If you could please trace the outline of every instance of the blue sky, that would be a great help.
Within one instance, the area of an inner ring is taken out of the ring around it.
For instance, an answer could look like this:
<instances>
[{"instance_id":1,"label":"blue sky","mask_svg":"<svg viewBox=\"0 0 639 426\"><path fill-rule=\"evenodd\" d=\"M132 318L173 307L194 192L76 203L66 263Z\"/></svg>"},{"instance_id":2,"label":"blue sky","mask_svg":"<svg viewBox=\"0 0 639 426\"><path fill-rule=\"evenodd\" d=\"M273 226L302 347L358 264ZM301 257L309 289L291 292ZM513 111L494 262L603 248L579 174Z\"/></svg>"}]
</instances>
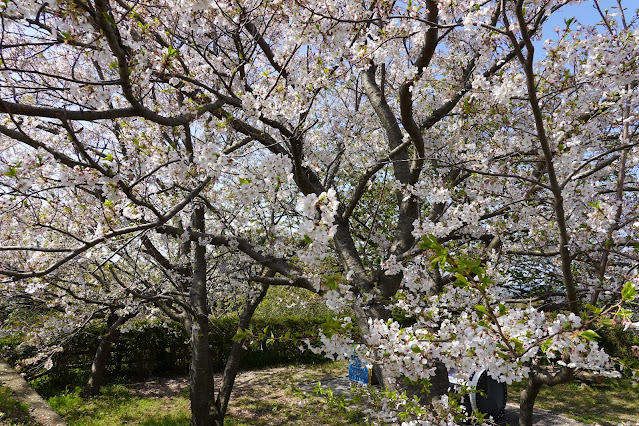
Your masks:
<instances>
[{"instance_id":1,"label":"blue sky","mask_svg":"<svg viewBox=\"0 0 639 426\"><path fill-rule=\"evenodd\" d=\"M542 40L535 43L535 59L542 59L545 55L543 48L544 41L548 39L556 39L557 35L555 28L559 27L564 29L566 20L574 17L581 23L587 25L592 25L602 21L600 14L595 8L593 0L589 0L579 4L565 6L555 13L546 21L542 35ZM617 0L600 0L599 4L602 11L609 9L613 12L616 12ZM639 5L638 0L622 0L622 5L627 9L626 16L630 15L631 10Z\"/></svg>"},{"instance_id":2,"label":"blue sky","mask_svg":"<svg viewBox=\"0 0 639 426\"><path fill-rule=\"evenodd\" d=\"M564 27L564 20L574 17L583 24L591 25L601 21L601 18L594 6L594 1L587 1L580 4L565 6L549 18L545 25L543 36L544 40L555 36L554 29L557 27ZM611 9L617 6L617 0L600 0L599 4L602 10ZM630 9L638 6L635 0L623 0L622 4L625 8Z\"/></svg>"}]
</instances>

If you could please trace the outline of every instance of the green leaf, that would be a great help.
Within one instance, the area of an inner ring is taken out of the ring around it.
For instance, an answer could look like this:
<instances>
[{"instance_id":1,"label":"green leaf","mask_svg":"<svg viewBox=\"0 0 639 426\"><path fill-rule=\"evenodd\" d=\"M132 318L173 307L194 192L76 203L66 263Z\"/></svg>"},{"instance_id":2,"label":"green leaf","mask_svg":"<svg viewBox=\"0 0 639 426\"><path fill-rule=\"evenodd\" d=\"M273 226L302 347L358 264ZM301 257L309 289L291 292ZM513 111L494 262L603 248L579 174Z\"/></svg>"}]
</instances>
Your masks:
<instances>
[{"instance_id":1,"label":"green leaf","mask_svg":"<svg viewBox=\"0 0 639 426\"><path fill-rule=\"evenodd\" d=\"M499 306L499 311L500 315L505 315L507 313L507 309L505 305L501 303L497 306Z\"/></svg>"},{"instance_id":2,"label":"green leaf","mask_svg":"<svg viewBox=\"0 0 639 426\"><path fill-rule=\"evenodd\" d=\"M633 301L635 298L637 292L635 287L633 283L627 281L621 293L623 300L628 301Z\"/></svg>"},{"instance_id":3,"label":"green leaf","mask_svg":"<svg viewBox=\"0 0 639 426\"><path fill-rule=\"evenodd\" d=\"M633 311L631 310L625 309L621 309L615 314L618 316L622 318L631 318L633 314Z\"/></svg>"},{"instance_id":4,"label":"green leaf","mask_svg":"<svg viewBox=\"0 0 639 426\"><path fill-rule=\"evenodd\" d=\"M421 349L417 345L413 345L412 347L411 345L411 351L414 353L418 353L416 354L422 353Z\"/></svg>"},{"instance_id":5,"label":"green leaf","mask_svg":"<svg viewBox=\"0 0 639 426\"><path fill-rule=\"evenodd\" d=\"M594 313L595 315L601 313L602 311L602 309L592 305L591 304L587 304L585 307Z\"/></svg>"},{"instance_id":6,"label":"green leaf","mask_svg":"<svg viewBox=\"0 0 639 426\"><path fill-rule=\"evenodd\" d=\"M454 283L458 286L464 287L468 285L468 283L467 278L463 275L459 273L455 273L454 275L458 282Z\"/></svg>"},{"instance_id":7,"label":"green leaf","mask_svg":"<svg viewBox=\"0 0 639 426\"><path fill-rule=\"evenodd\" d=\"M498 351L497 356L504 360L508 361L510 360L510 356L507 354L500 352L499 353Z\"/></svg>"},{"instance_id":8,"label":"green leaf","mask_svg":"<svg viewBox=\"0 0 639 426\"><path fill-rule=\"evenodd\" d=\"M8 177L13 178L17 177L17 168L14 166L10 166L8 171L3 174Z\"/></svg>"},{"instance_id":9,"label":"green leaf","mask_svg":"<svg viewBox=\"0 0 639 426\"><path fill-rule=\"evenodd\" d=\"M245 339L248 334L246 331L247 330L239 330L235 336L232 337L233 341L237 342L242 340Z\"/></svg>"},{"instance_id":10,"label":"green leaf","mask_svg":"<svg viewBox=\"0 0 639 426\"><path fill-rule=\"evenodd\" d=\"M327 277L326 282L327 287L332 290L336 290L338 287L338 283L339 275L333 275Z\"/></svg>"},{"instance_id":11,"label":"green leaf","mask_svg":"<svg viewBox=\"0 0 639 426\"><path fill-rule=\"evenodd\" d=\"M596 341L601 338L601 336L593 330L586 330L581 333L581 334L584 338L590 341Z\"/></svg>"},{"instance_id":12,"label":"green leaf","mask_svg":"<svg viewBox=\"0 0 639 426\"><path fill-rule=\"evenodd\" d=\"M482 305L475 305L475 309L480 312L486 315L488 314L487 311L486 307Z\"/></svg>"},{"instance_id":13,"label":"green leaf","mask_svg":"<svg viewBox=\"0 0 639 426\"><path fill-rule=\"evenodd\" d=\"M523 353L524 349L524 346L522 341L516 338L513 338L512 341L514 344L516 351Z\"/></svg>"},{"instance_id":14,"label":"green leaf","mask_svg":"<svg viewBox=\"0 0 639 426\"><path fill-rule=\"evenodd\" d=\"M433 265L440 264L444 265L446 262L447 258L448 257L444 254L437 256L432 259L431 262Z\"/></svg>"},{"instance_id":15,"label":"green leaf","mask_svg":"<svg viewBox=\"0 0 639 426\"><path fill-rule=\"evenodd\" d=\"M437 242L437 238L434 235L430 234L422 237L422 242L419 243L419 247L424 250L431 249L429 250L434 250L436 251L441 249L443 247Z\"/></svg>"},{"instance_id":16,"label":"green leaf","mask_svg":"<svg viewBox=\"0 0 639 426\"><path fill-rule=\"evenodd\" d=\"M115 21L111 15L110 15L106 12L104 12L103 15L107 22L113 26L113 27L117 27L117 25Z\"/></svg>"},{"instance_id":17,"label":"green leaf","mask_svg":"<svg viewBox=\"0 0 639 426\"><path fill-rule=\"evenodd\" d=\"M341 330L342 328L341 322L329 316L324 323L320 326L324 334L329 338L333 336L337 332Z\"/></svg>"}]
</instances>

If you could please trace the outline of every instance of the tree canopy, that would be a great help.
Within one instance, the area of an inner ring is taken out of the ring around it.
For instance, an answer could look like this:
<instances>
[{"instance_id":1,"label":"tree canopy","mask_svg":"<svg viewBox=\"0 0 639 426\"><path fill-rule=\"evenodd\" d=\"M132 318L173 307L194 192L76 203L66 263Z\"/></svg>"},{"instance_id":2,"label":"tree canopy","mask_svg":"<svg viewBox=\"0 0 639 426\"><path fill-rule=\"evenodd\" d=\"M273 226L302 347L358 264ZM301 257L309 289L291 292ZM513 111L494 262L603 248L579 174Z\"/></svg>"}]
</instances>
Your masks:
<instances>
[{"instance_id":1,"label":"tree canopy","mask_svg":"<svg viewBox=\"0 0 639 426\"><path fill-rule=\"evenodd\" d=\"M95 0L51 1L6 0L1 4L2 24L0 63L0 284L5 291L50 292L81 300L117 290L117 301L151 301L168 313L185 313L194 325L209 309L201 298L206 279L205 259L245 265L243 278L229 281L228 293L237 285L296 286L321 294L337 316L322 330L320 351L344 358L355 352L373 367L382 384L393 390L403 376L414 383L429 378L434 396L447 390L446 367L466 377L481 368L501 382L529 380L522 396L522 425L532 422L532 404L539 387L567 381L578 369L618 376L618 365L599 347L597 329L621 323L625 329L639 328L633 312L638 276L637 128L639 47L637 12L620 0L615 8L604 11L597 0L587 1L600 22L591 26L569 18L548 41L540 38L548 17L575 1L562 0L288 1ZM447 413L429 412L427 420L447 422ZM106 285L97 278L108 274L115 280Z\"/></svg>"}]
</instances>

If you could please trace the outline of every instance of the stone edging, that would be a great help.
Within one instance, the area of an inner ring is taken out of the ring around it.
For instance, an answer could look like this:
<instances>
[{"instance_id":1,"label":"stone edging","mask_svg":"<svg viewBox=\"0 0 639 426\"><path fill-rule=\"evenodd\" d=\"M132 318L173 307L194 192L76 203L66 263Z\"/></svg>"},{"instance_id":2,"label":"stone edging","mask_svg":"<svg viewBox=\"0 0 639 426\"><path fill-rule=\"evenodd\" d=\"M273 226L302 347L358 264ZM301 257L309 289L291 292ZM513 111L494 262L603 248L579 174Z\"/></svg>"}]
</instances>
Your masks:
<instances>
[{"instance_id":1,"label":"stone edging","mask_svg":"<svg viewBox=\"0 0 639 426\"><path fill-rule=\"evenodd\" d=\"M13 391L15 398L21 402L29 404L29 415L39 424L49 426L66 426L66 424L60 415L57 414L41 396L30 387L24 378L13 369L4 359L0 358L0 385L8 387Z\"/></svg>"}]
</instances>

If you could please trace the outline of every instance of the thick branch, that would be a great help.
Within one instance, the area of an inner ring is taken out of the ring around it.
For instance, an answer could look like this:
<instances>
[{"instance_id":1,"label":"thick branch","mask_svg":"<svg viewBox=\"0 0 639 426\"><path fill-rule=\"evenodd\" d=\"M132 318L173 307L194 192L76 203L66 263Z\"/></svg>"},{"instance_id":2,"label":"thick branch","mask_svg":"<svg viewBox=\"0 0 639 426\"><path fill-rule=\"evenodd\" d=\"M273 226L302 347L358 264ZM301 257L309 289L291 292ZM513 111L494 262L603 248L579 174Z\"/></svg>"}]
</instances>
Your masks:
<instances>
[{"instance_id":1,"label":"thick branch","mask_svg":"<svg viewBox=\"0 0 639 426\"><path fill-rule=\"evenodd\" d=\"M427 68L434 55L438 42L438 28L433 25L427 30L424 44L418 57L415 63L417 70L417 74L411 79L402 84L399 90L399 101L402 124L409 135L416 150L417 157L412 166L412 173L411 182L413 183L417 181L424 162L425 153L423 136L419 127L415 121L413 115L413 110L412 89L415 83L422 75L425 68ZM438 7L435 1L429 0L426 2L428 11L427 16L428 21L433 22L438 22Z\"/></svg>"},{"instance_id":2,"label":"thick branch","mask_svg":"<svg viewBox=\"0 0 639 426\"><path fill-rule=\"evenodd\" d=\"M292 279L291 283L299 287L305 288L311 291L316 291L313 283L303 276L302 271L290 263L285 259L272 256L268 256L263 254L247 240L240 238L228 237L193 231L187 231L171 226L165 225L155 229L159 233L169 235L180 236L186 232L189 232L189 240L196 241L201 239L209 244L231 248L235 248L247 255L253 260L282 275Z\"/></svg>"},{"instance_id":3,"label":"thick branch","mask_svg":"<svg viewBox=\"0 0 639 426\"><path fill-rule=\"evenodd\" d=\"M570 238L568 232L561 186L558 181L553 161L553 154L546 133L543 116L539 102L533 66L534 54L534 49L523 13L523 0L518 0L516 7L516 13L520 29L526 48L526 58L521 50L514 34L509 28L506 11L503 15L507 30L525 73L527 90L529 97L529 101L533 114L538 137L546 164L546 170L549 182L554 198L554 209L560 236L559 247L563 277L566 288L566 294L570 309L574 314L579 315L578 303L575 284L571 266L572 260L569 249Z\"/></svg>"}]
</instances>

